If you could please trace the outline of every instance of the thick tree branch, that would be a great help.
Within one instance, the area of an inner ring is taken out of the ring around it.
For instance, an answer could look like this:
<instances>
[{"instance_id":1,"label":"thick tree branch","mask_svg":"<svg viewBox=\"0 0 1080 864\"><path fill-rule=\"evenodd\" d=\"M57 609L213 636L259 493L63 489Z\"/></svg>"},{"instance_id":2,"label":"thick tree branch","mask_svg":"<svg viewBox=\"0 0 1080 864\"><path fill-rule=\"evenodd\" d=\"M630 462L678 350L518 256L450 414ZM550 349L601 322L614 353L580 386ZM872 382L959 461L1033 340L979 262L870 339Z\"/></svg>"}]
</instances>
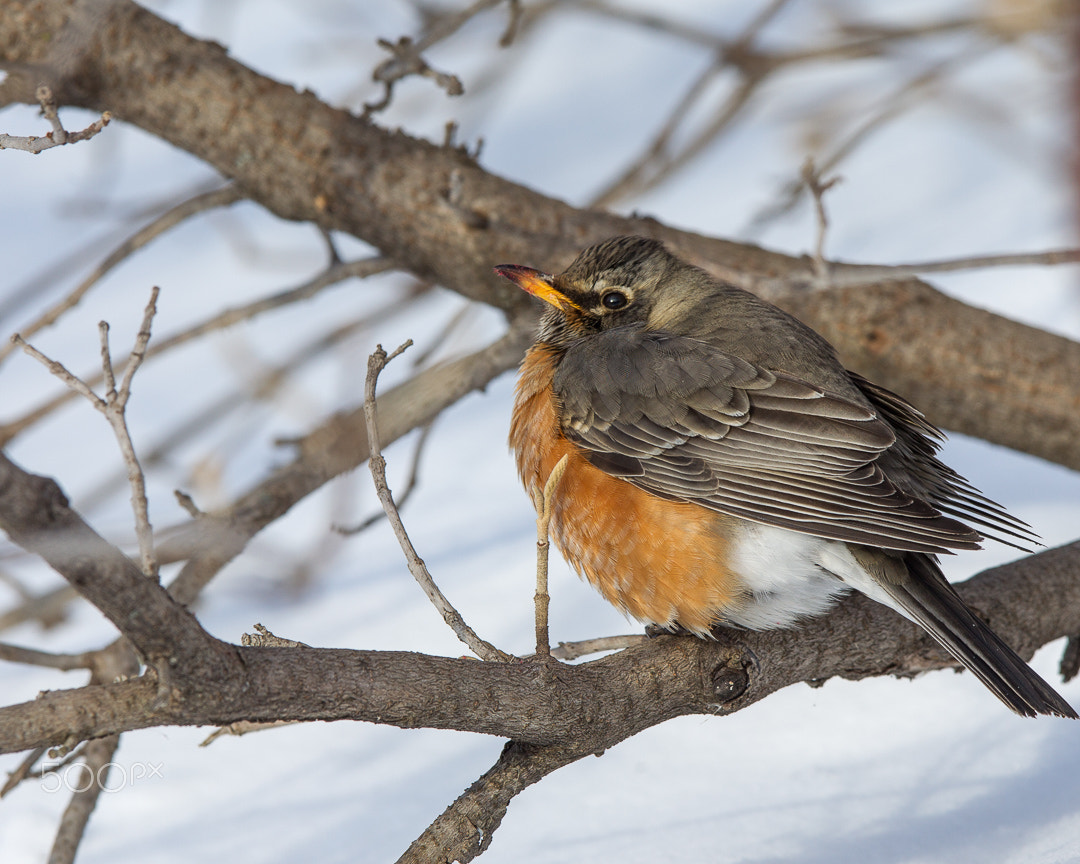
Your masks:
<instances>
[{"instance_id":1,"label":"thick tree branch","mask_svg":"<svg viewBox=\"0 0 1080 864\"><path fill-rule=\"evenodd\" d=\"M648 727L683 714L730 714L791 684L840 677L854 680L884 675L907 676L956 665L912 624L864 597L852 597L831 614L798 630L755 633L730 631L727 642L663 636L598 660L573 666L538 660L507 664L409 653L306 648L282 649L232 647L241 662L220 665L199 679L181 668L172 675L173 698L162 705L155 681L143 678L83 689L47 692L32 702L0 708L0 752L21 751L74 737L80 739L160 725L224 725L243 720L363 720L410 728L454 729L506 737L533 745L563 745L573 742L587 753L607 748ZM1028 657L1038 645L1080 629L1080 542L982 573L960 587L965 600L984 613L996 631Z\"/></svg>"},{"instance_id":2,"label":"thick tree branch","mask_svg":"<svg viewBox=\"0 0 1080 864\"><path fill-rule=\"evenodd\" d=\"M797 630L760 633L730 631L722 641L706 641L688 637L660 637L598 660L571 667L545 659L515 663L494 663L407 653L304 648L252 648L219 643L129 560L91 531L69 507L54 483L25 473L4 458L0 463L0 526L18 543L43 555L83 594L105 612L143 654L157 659L158 675L44 694L32 702L0 708L0 753L160 725L225 725L239 721L354 719L400 726L454 729L508 737L524 744L571 746L575 752L599 751L664 720L691 713L731 713L796 682L884 675L906 675L953 665L916 626L861 596L848 600L834 613ZM1080 541L984 573L962 586L965 599L986 616L993 628L1025 654L1047 641L1080 631Z\"/></svg>"},{"instance_id":3,"label":"thick tree branch","mask_svg":"<svg viewBox=\"0 0 1080 864\"><path fill-rule=\"evenodd\" d=\"M81 769L83 776L78 789L73 795L62 817L48 860L49 864L70 864L74 861L89 819L105 786L112 761L119 744L119 736L111 735L89 743L84 754Z\"/></svg>"},{"instance_id":4,"label":"thick tree branch","mask_svg":"<svg viewBox=\"0 0 1080 864\"><path fill-rule=\"evenodd\" d=\"M539 746L512 741L507 744L495 765L476 781L435 820L410 846L398 860L398 864L426 864L433 861L470 861L487 850L513 798L518 794L556 770L588 755L597 755L600 751L585 749L574 744Z\"/></svg>"},{"instance_id":5,"label":"thick tree branch","mask_svg":"<svg viewBox=\"0 0 1080 864\"><path fill-rule=\"evenodd\" d=\"M723 277L766 294L830 337L849 366L916 400L937 424L1014 447L1080 470L1080 435L1071 434L1080 400L1076 386L1064 380L1068 370L1080 369L1080 345L967 307L915 281L806 295L790 290L791 283L809 283L813 275L809 260L669 229L652 220L577 209L490 174L461 152L386 131L258 74L230 59L218 45L196 40L127 0L82 5L69 0L10 3L0 19L0 62L10 73L0 85L0 101L33 102L38 79L45 78L61 102L106 110L198 156L241 185L252 198L280 216L355 234L420 275L508 311L521 309L525 296L491 277L490 265L508 260L558 270L586 243L618 233L644 233L664 239L678 252ZM887 330L863 325L899 303L916 311L889 320ZM971 404L990 388L995 405L968 415ZM1038 342L1037 357L1013 347ZM261 124L267 116L276 118L272 131Z\"/></svg>"},{"instance_id":6,"label":"thick tree branch","mask_svg":"<svg viewBox=\"0 0 1080 864\"><path fill-rule=\"evenodd\" d=\"M159 666L159 675L184 658L188 673L212 675L220 643L204 632L190 613L174 601L162 587L142 573L137 565L97 534L68 505L67 499L54 481L26 473L0 453L0 528L17 544L40 557L67 579L78 592L100 610L151 664Z\"/></svg>"}]
</instances>

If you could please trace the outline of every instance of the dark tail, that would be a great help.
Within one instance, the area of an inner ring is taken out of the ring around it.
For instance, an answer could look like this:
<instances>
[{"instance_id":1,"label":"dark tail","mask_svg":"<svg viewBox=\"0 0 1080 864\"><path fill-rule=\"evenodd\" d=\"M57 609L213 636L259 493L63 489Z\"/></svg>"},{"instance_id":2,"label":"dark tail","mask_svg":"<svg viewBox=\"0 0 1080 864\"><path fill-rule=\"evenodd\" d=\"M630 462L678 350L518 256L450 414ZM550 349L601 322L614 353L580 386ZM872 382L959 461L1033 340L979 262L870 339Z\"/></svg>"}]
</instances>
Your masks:
<instances>
[{"instance_id":1,"label":"dark tail","mask_svg":"<svg viewBox=\"0 0 1080 864\"><path fill-rule=\"evenodd\" d=\"M943 575L935 560L924 554L910 553L903 557L912 578L900 584L894 583L882 585L892 599L926 630L941 646L970 671L1010 709L1023 716L1054 715L1077 719L1077 713L1050 685L1037 674L995 633L967 607Z\"/></svg>"}]
</instances>

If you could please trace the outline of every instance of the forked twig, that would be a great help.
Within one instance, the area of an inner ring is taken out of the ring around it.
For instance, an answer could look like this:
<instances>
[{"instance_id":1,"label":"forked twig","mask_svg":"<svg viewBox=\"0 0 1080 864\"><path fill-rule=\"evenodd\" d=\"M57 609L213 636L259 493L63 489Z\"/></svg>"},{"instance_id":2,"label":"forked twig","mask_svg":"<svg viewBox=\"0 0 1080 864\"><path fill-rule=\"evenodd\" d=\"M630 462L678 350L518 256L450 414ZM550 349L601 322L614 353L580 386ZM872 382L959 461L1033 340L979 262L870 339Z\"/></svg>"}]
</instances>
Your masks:
<instances>
[{"instance_id":1,"label":"forked twig","mask_svg":"<svg viewBox=\"0 0 1080 864\"><path fill-rule=\"evenodd\" d=\"M158 340L147 353L147 357L155 357L209 333L221 330L292 303L309 299L323 290L348 278L364 278L389 269L393 264L380 256L331 265L315 277L300 285L239 306L227 308L179 332ZM0 426L0 445L4 444L66 403L71 394L65 391L20 417ZM103 379L100 375L83 378L91 387ZM4 352L0 348L0 360Z\"/></svg>"},{"instance_id":2,"label":"forked twig","mask_svg":"<svg viewBox=\"0 0 1080 864\"><path fill-rule=\"evenodd\" d=\"M51 89L43 84L36 89L35 95L41 106L43 115L50 123L52 130L44 136L17 136L0 133L0 149L15 149L37 154L48 149L89 139L98 134L113 119L109 111L103 112L99 119L84 129L76 132L67 132L59 119L56 101Z\"/></svg>"},{"instance_id":3,"label":"forked twig","mask_svg":"<svg viewBox=\"0 0 1080 864\"><path fill-rule=\"evenodd\" d=\"M369 444L369 465L378 496L405 556L409 570L429 599L458 638L483 660L508 662L512 657L479 637L466 623L435 583L423 560L417 554L402 522L386 480L386 464L380 448L377 419L376 384L380 373L390 361L413 344L408 340L388 356L380 344L369 358L365 387L365 402L364 411Z\"/></svg>"},{"instance_id":4,"label":"forked twig","mask_svg":"<svg viewBox=\"0 0 1080 864\"><path fill-rule=\"evenodd\" d=\"M816 238L813 262L820 288L828 287L830 283L830 268L824 254L825 242L829 225L827 212L824 203L824 194L842 180L837 174L825 180L823 173L819 171L812 156L807 156L801 170L802 182L810 193L814 202L816 218Z\"/></svg>"},{"instance_id":5,"label":"forked twig","mask_svg":"<svg viewBox=\"0 0 1080 864\"><path fill-rule=\"evenodd\" d=\"M73 374L60 363L46 356L16 334L11 339L28 354L43 364L73 390L84 396L109 422L122 452L132 490L132 504L143 572L149 577L157 578L157 564L154 551L152 527L149 518L144 476L126 422L126 407L134 374L143 361L151 334L150 327L155 314L159 288L153 287L141 324L118 389L109 348L107 322L99 322L102 366L106 387L104 399L97 395L87 383Z\"/></svg>"}]
</instances>

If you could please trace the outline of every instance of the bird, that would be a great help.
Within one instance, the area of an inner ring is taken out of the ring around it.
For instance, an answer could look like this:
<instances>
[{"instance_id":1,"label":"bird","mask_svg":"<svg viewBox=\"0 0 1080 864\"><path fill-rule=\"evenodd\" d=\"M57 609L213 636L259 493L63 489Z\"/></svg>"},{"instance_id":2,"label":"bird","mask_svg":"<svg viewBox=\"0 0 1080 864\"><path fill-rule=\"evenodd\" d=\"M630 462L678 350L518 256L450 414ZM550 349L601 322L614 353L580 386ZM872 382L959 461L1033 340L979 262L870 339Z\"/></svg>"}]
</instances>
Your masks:
<instances>
[{"instance_id":1,"label":"bird","mask_svg":"<svg viewBox=\"0 0 1080 864\"><path fill-rule=\"evenodd\" d=\"M572 567L626 615L659 628L709 638L718 626L761 630L795 627L828 611L843 596L856 590L915 622L1016 714L1078 717L1073 708L962 601L939 567L938 555L979 547L986 536L1022 549L1037 541L1036 534L936 457L945 435L901 396L845 368L832 345L814 330L779 308L674 256L658 239L619 235L584 249L565 271L555 276L523 265L499 265L494 271L546 303L534 343L521 362L508 438L521 480L534 501L557 463L566 457L566 468L550 498L550 538Z\"/></svg>"}]
</instances>

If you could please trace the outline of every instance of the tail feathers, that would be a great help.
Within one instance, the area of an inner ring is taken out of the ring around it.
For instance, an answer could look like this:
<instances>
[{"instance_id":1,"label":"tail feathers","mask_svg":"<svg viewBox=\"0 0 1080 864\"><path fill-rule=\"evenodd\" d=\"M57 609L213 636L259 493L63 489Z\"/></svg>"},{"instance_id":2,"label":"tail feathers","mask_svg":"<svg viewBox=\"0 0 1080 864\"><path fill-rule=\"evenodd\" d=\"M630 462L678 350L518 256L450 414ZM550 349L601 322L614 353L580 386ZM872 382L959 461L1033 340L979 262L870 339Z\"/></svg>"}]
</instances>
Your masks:
<instances>
[{"instance_id":1,"label":"tail feathers","mask_svg":"<svg viewBox=\"0 0 1080 864\"><path fill-rule=\"evenodd\" d=\"M943 575L933 559L921 554L909 554L904 556L911 578L882 585L893 601L924 628L941 646L970 671L1010 709L1023 716L1052 715L1077 719L1077 713L1047 682L1036 673L995 633L967 607Z\"/></svg>"}]
</instances>

